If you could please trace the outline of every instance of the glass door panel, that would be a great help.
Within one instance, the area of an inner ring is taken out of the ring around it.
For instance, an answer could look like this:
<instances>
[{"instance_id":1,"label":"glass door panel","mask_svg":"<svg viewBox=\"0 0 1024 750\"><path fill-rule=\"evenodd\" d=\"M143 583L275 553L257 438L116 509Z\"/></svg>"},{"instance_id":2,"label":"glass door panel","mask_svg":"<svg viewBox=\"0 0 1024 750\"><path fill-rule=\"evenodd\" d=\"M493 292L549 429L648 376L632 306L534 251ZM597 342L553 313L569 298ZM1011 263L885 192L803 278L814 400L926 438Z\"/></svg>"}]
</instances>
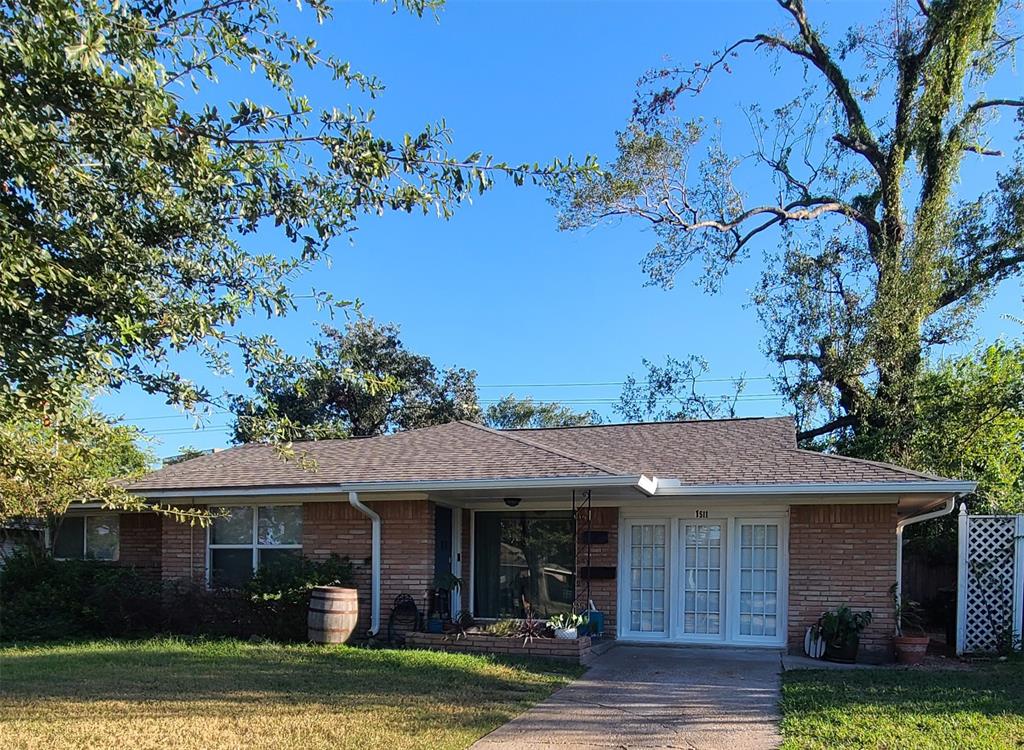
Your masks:
<instances>
[{"instance_id":1,"label":"glass door panel","mask_svg":"<svg viewBox=\"0 0 1024 750\"><path fill-rule=\"evenodd\" d=\"M682 579L683 583L682 630L684 634L709 636L722 635L722 558L723 528L721 523L684 523L682 525Z\"/></svg>"},{"instance_id":2,"label":"glass door panel","mask_svg":"<svg viewBox=\"0 0 1024 750\"><path fill-rule=\"evenodd\" d=\"M740 522L738 526L739 546L739 589L738 632L741 637L775 639L779 636L779 547L780 531L778 523L764 522Z\"/></svg>"},{"instance_id":3,"label":"glass door panel","mask_svg":"<svg viewBox=\"0 0 1024 750\"><path fill-rule=\"evenodd\" d=\"M633 633L665 634L667 621L666 612L666 525L662 523L633 523L630 528L630 611L629 628Z\"/></svg>"}]
</instances>

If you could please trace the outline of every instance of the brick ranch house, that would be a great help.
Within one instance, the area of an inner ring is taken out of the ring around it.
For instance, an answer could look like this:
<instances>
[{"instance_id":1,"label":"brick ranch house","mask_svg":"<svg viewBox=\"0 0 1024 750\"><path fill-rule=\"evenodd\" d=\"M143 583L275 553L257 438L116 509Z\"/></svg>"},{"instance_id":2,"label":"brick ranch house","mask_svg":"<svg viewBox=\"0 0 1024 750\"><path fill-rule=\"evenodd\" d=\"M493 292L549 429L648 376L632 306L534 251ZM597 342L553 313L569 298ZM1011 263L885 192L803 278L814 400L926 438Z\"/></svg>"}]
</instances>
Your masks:
<instances>
[{"instance_id":1,"label":"brick ranch house","mask_svg":"<svg viewBox=\"0 0 1024 750\"><path fill-rule=\"evenodd\" d=\"M465 582L452 594L451 612L467 610L479 619L522 615L524 597L541 616L566 611L590 598L605 615L605 635L627 641L801 648L805 629L826 609L845 604L871 611L875 618L861 640L864 651L888 652L895 625L891 587L900 577L899 537L905 524L950 512L957 497L974 489L974 483L943 479L894 466L797 449L792 419L764 418L498 431L465 421L372 438L315 442L301 447L317 463L315 472L280 457L273 447L246 444L159 469L131 485L132 492L163 503L228 509L208 530L151 514L102 515L97 509L77 508L65 518L75 533L61 532L66 554L109 559L150 569L165 580L191 579L213 585L238 583L275 556L297 554L320 560L335 553L353 560L360 597L360 628L376 633L385 626L396 595L411 594L421 605L437 573L451 572Z\"/></svg>"}]
</instances>

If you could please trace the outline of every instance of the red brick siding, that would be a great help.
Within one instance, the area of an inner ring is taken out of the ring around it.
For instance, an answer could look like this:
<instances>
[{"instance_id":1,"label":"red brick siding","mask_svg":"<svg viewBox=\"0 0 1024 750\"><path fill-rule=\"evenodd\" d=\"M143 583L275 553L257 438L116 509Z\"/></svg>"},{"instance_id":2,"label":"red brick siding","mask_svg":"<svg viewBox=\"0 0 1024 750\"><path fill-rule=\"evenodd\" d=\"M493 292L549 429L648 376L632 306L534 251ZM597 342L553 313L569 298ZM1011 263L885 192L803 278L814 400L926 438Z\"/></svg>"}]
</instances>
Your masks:
<instances>
[{"instance_id":1,"label":"red brick siding","mask_svg":"<svg viewBox=\"0 0 1024 750\"><path fill-rule=\"evenodd\" d=\"M155 577L160 577L162 550L162 520L160 516L152 513L121 513L119 517L119 545L118 564L132 566Z\"/></svg>"},{"instance_id":2,"label":"red brick siding","mask_svg":"<svg viewBox=\"0 0 1024 750\"><path fill-rule=\"evenodd\" d=\"M617 570L618 562L618 527L619 507L599 507L592 510L591 527L593 531L608 531L608 544L590 544L590 565L594 567L610 567L616 571L616 578L591 581L591 596L598 610L605 614L604 636L614 638L616 631L617 596L617 583L621 572ZM586 547L581 538L579 547L581 558L576 562L579 568L587 566ZM581 599L585 594L586 581L581 577L578 583Z\"/></svg>"},{"instance_id":3,"label":"red brick siding","mask_svg":"<svg viewBox=\"0 0 1024 750\"><path fill-rule=\"evenodd\" d=\"M895 504L873 504L869 505L799 505L791 507L789 539L789 588L788 637L791 651L802 650L805 629L826 610L846 604L857 610L871 610L874 619L861 638L862 649L880 654L890 649L895 623L893 600L889 590L896 578L895 530L897 517Z\"/></svg>"},{"instance_id":4,"label":"red brick siding","mask_svg":"<svg viewBox=\"0 0 1024 750\"><path fill-rule=\"evenodd\" d=\"M425 500L411 501L366 502L382 518L381 567L381 634L386 636L387 621L396 596L404 593L413 596L421 610L425 607L425 595L433 580L434 530L433 504ZM371 545L371 522L367 517L346 503L332 502L316 502L303 505L303 554L312 559L323 560L333 554L350 557L354 564L355 583L359 593L359 620L356 632L364 632L370 625Z\"/></svg>"},{"instance_id":5,"label":"red brick siding","mask_svg":"<svg viewBox=\"0 0 1024 750\"><path fill-rule=\"evenodd\" d=\"M160 519L162 531L161 554L161 576L166 581L183 581L204 582L206 574L206 552L207 530L200 526L178 521L171 517L164 516Z\"/></svg>"}]
</instances>

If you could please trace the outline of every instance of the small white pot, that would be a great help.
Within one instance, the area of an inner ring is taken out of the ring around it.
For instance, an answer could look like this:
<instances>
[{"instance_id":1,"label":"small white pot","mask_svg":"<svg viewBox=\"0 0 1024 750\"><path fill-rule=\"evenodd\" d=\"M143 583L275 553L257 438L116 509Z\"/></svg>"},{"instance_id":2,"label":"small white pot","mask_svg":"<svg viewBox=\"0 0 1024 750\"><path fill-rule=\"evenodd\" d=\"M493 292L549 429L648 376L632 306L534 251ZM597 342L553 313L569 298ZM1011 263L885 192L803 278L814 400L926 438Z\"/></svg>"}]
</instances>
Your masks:
<instances>
[{"instance_id":1,"label":"small white pot","mask_svg":"<svg viewBox=\"0 0 1024 750\"><path fill-rule=\"evenodd\" d=\"M555 639L572 640L576 639L578 634L576 628L556 628L554 631Z\"/></svg>"}]
</instances>

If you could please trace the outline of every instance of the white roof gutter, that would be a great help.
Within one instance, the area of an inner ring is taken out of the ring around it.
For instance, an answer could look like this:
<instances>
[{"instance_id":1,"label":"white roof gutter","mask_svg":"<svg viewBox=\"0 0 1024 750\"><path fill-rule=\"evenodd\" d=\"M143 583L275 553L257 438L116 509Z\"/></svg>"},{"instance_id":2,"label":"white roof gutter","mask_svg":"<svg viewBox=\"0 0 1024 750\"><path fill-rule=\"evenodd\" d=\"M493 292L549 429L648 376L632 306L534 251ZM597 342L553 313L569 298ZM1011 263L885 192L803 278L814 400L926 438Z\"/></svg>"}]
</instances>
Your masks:
<instances>
[{"instance_id":1,"label":"white roof gutter","mask_svg":"<svg viewBox=\"0 0 1024 750\"><path fill-rule=\"evenodd\" d=\"M371 625L369 631L370 636L376 636L380 629L381 601L381 519L379 515L360 501L357 492L348 492L349 504L358 511L370 518L371 522Z\"/></svg>"},{"instance_id":2,"label":"white roof gutter","mask_svg":"<svg viewBox=\"0 0 1024 750\"><path fill-rule=\"evenodd\" d=\"M976 483L972 482L932 480L889 482L770 484L741 484L685 485L673 480L655 480L657 484L654 495L658 497L690 495L712 496L717 495L805 495L828 494L887 494L948 493L962 494L974 491Z\"/></svg>"},{"instance_id":3,"label":"white roof gutter","mask_svg":"<svg viewBox=\"0 0 1024 750\"><path fill-rule=\"evenodd\" d=\"M150 498L183 497L207 497L277 495L303 495L336 494L350 492L434 492L447 491L556 489L624 487L632 487L648 495L654 495L659 481L642 475L614 476L600 475L595 476L507 479L427 480L368 482L355 482L304 486L298 485L275 487L224 487L212 489L148 489L129 490L134 494Z\"/></svg>"},{"instance_id":4,"label":"white roof gutter","mask_svg":"<svg viewBox=\"0 0 1024 750\"><path fill-rule=\"evenodd\" d=\"M902 600L903 537L903 531L907 526L940 517L949 514L954 510L957 500L963 495L974 491L977 486L977 482L963 482L958 484L968 485L970 488L955 493L946 498L943 504L939 509L923 513L903 519L897 522L896 529L896 571L895 594L898 603ZM899 623L897 623L897 632L899 632Z\"/></svg>"}]
</instances>

